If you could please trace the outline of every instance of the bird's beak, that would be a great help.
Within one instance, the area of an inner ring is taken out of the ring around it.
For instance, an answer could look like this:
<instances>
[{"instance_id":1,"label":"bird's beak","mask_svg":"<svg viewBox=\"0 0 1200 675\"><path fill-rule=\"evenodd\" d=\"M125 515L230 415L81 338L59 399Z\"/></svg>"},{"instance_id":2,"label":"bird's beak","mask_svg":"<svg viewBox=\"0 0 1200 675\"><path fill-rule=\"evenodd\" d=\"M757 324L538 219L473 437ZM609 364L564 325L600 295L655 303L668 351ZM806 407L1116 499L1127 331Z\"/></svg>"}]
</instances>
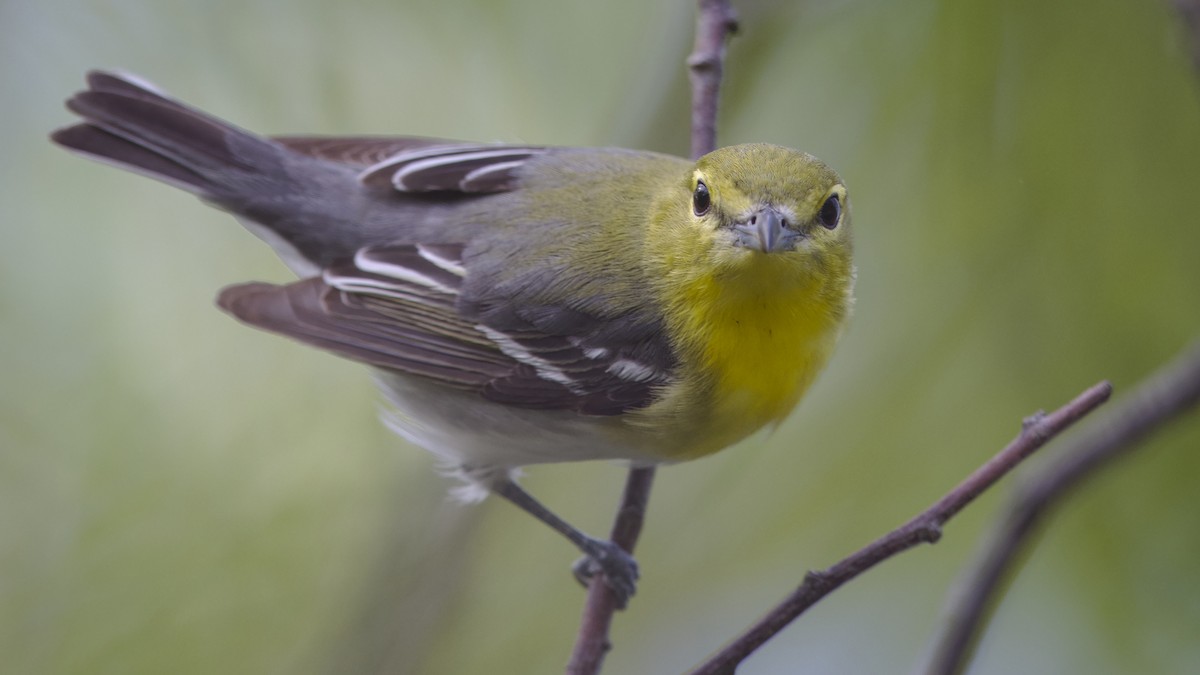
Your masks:
<instances>
[{"instance_id":1,"label":"bird's beak","mask_svg":"<svg viewBox=\"0 0 1200 675\"><path fill-rule=\"evenodd\" d=\"M736 234L736 243L740 246L767 253L790 250L794 248L798 233L787 227L787 221L775 208L768 206L757 210L745 220L735 224L733 228Z\"/></svg>"}]
</instances>

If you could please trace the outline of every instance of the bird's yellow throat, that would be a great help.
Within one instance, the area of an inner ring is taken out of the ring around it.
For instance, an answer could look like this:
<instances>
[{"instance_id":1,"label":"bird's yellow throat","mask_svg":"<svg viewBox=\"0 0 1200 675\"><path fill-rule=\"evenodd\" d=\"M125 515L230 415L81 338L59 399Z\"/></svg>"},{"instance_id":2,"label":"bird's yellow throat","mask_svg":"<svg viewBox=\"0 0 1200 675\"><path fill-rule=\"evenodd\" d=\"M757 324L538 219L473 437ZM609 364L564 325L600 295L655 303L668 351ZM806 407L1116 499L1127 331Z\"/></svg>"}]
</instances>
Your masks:
<instances>
[{"instance_id":1,"label":"bird's yellow throat","mask_svg":"<svg viewBox=\"0 0 1200 675\"><path fill-rule=\"evenodd\" d=\"M688 392L683 396L708 398L711 404L704 419L692 420L699 433L691 434L690 447L677 449L682 460L715 452L769 424L776 424L789 414L830 357L849 307L852 273L848 261L836 272L827 265L818 273L779 254L752 253L757 258L735 269L711 270L694 276L677 288L670 313L679 324L672 333L689 337L680 347L689 366L708 374L703 391Z\"/></svg>"}]
</instances>

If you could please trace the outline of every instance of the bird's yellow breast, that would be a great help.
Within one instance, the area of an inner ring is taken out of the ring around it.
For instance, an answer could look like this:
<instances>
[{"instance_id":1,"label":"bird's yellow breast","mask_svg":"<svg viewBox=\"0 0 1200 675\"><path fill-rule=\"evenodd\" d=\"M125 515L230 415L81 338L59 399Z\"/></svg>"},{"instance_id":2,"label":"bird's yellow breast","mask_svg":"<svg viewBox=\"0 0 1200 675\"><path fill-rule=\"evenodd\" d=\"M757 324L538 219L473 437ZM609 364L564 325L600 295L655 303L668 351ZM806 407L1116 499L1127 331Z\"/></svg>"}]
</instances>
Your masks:
<instances>
[{"instance_id":1,"label":"bird's yellow breast","mask_svg":"<svg viewBox=\"0 0 1200 675\"><path fill-rule=\"evenodd\" d=\"M679 346L685 368L704 376L684 379L698 384L689 391L680 391L675 397L680 425L686 427L685 442L670 450L673 459L689 459L718 451L769 424L776 424L790 413L832 353L846 310L848 292L831 292L823 276L800 273L790 261L766 259L735 274L707 274L694 277L683 288L678 300L689 309L679 315L683 323L676 334L689 337Z\"/></svg>"}]
</instances>

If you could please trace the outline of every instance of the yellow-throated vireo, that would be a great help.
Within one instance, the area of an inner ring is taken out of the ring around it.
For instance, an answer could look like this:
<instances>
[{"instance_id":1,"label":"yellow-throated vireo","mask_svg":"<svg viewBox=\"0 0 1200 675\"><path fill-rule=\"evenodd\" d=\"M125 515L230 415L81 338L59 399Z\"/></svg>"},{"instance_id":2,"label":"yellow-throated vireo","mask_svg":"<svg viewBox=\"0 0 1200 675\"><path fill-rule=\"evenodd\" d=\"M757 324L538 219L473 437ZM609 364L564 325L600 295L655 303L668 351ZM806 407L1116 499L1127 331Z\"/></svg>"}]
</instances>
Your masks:
<instances>
[{"instance_id":1,"label":"yellow-throated vireo","mask_svg":"<svg viewBox=\"0 0 1200 675\"><path fill-rule=\"evenodd\" d=\"M91 72L87 89L67 101L83 123L57 131L52 139L71 150L174 185L235 214L278 253L301 280L285 285L250 283L223 289L217 304L242 321L373 366L393 409L387 421L399 435L449 461L476 496L498 493L548 523L578 546L623 601L633 592L638 569L632 558L609 542L588 537L558 518L513 482L517 466L546 462L615 459L647 464L685 460L711 454L788 415L829 357L852 305L851 229L846 189L836 172L809 154L773 145L753 144L721 148L696 161L632 150L475 144L411 137L263 137L188 107L136 77L109 72Z\"/></svg>"}]
</instances>

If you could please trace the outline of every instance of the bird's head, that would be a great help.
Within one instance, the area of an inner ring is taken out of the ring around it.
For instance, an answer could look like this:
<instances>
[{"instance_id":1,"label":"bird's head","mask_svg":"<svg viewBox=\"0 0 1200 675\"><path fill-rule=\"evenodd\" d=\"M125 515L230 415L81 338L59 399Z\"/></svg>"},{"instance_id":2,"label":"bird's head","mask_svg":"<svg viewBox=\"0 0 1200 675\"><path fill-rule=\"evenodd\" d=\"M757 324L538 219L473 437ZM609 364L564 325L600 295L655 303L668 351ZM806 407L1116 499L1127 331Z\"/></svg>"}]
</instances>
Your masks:
<instances>
[{"instance_id":1,"label":"bird's head","mask_svg":"<svg viewBox=\"0 0 1200 675\"><path fill-rule=\"evenodd\" d=\"M771 278L827 282L830 286L849 286L853 275L851 260L852 241L847 191L838 174L818 159L806 153L771 144L748 144L721 148L702 157L674 191L667 207L675 212L660 220L673 224L665 237L675 241L674 261L667 261L673 272L686 274L682 268L689 267L692 272L728 279L748 276L769 284Z\"/></svg>"}]
</instances>

